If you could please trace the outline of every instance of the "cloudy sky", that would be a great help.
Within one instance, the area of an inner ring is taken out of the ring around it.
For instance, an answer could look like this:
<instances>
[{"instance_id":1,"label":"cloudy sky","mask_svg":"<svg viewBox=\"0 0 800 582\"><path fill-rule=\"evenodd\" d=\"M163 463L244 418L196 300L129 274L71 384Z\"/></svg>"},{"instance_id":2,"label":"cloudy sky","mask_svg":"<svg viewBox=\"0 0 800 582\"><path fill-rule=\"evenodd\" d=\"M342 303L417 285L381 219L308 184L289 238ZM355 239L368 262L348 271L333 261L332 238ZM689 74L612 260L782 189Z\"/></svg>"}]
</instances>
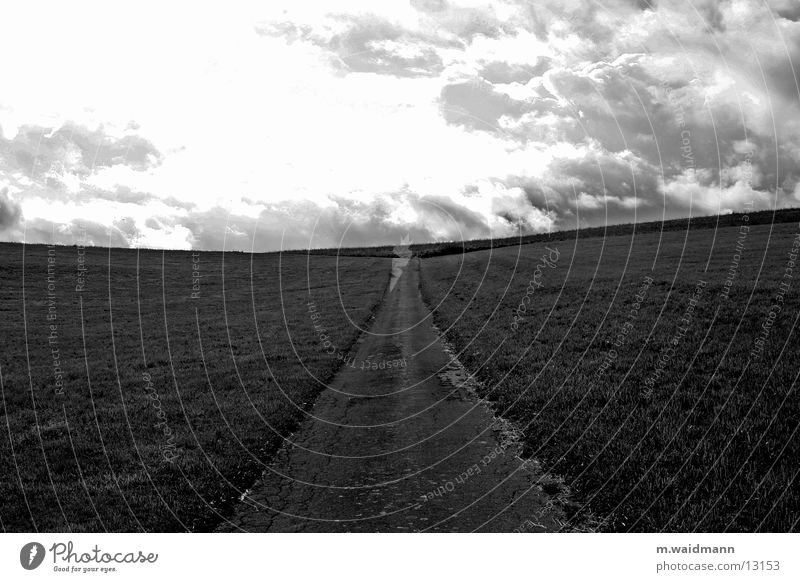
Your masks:
<instances>
[{"instance_id":1,"label":"cloudy sky","mask_svg":"<svg viewBox=\"0 0 800 582\"><path fill-rule=\"evenodd\" d=\"M800 206L800 2L796 0L495 0L491 2L438 0L231 2L215 10L189 4L165 8L165 3L90 4L19 2L3 10L0 50L0 240L175 248L270 250L326 246L395 243L408 232L414 242L494 236L740 210L749 202L760 209Z\"/></svg>"}]
</instances>

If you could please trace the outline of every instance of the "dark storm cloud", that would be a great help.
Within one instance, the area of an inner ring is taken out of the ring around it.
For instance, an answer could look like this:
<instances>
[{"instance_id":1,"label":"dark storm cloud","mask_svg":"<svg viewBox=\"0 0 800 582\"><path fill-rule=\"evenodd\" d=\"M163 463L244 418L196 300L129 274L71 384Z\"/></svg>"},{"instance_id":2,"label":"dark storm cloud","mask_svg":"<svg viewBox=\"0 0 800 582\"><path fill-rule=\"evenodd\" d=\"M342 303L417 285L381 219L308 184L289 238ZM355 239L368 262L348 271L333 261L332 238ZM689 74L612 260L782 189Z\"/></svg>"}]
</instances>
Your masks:
<instances>
[{"instance_id":1,"label":"dark storm cloud","mask_svg":"<svg viewBox=\"0 0 800 582\"><path fill-rule=\"evenodd\" d=\"M444 196L421 196L405 190L378 196L368 201L355 201L347 199L330 199L336 204L323 206L307 201L272 204L256 218L228 212L222 208L191 212L179 222L192 232L192 247L201 249L254 250L258 251L284 249L327 248L396 244L406 233L417 243L441 240L456 240L491 236L491 230L486 217ZM411 221L397 219L394 215L400 208L413 211L415 219Z\"/></svg>"},{"instance_id":2,"label":"dark storm cloud","mask_svg":"<svg viewBox=\"0 0 800 582\"><path fill-rule=\"evenodd\" d=\"M656 192L658 169L632 156L627 159L609 155L597 154L578 159L557 159L551 166L554 174L571 178L579 193L585 193L596 198L607 196L630 199L639 198L648 198Z\"/></svg>"},{"instance_id":3,"label":"dark storm cloud","mask_svg":"<svg viewBox=\"0 0 800 582\"><path fill-rule=\"evenodd\" d=\"M797 104L800 110L800 28L795 27L794 31L787 30L784 35L785 42L783 51L772 60L765 63L762 69L767 78L768 86L780 93L782 97ZM800 0L798 0L798 11L800 11Z\"/></svg>"},{"instance_id":4,"label":"dark storm cloud","mask_svg":"<svg viewBox=\"0 0 800 582\"><path fill-rule=\"evenodd\" d=\"M447 85L442 90L440 98L440 106L443 118L449 123L460 125L473 129L487 131L496 131L498 127L498 121L502 116L507 115L518 117L529 109L523 102L514 100L496 90L492 84L479 79Z\"/></svg>"},{"instance_id":5,"label":"dark storm cloud","mask_svg":"<svg viewBox=\"0 0 800 582\"><path fill-rule=\"evenodd\" d=\"M659 206L659 170L632 154L620 155L607 152L590 150L584 156L577 158L556 158L550 165L547 177L534 180L526 177L510 176L501 181L506 187L522 189L528 203L546 213L554 219L554 226L561 228L574 228L579 217L583 226L606 220L621 222L648 215L655 216L655 211Z\"/></svg>"},{"instance_id":6,"label":"dark storm cloud","mask_svg":"<svg viewBox=\"0 0 800 582\"><path fill-rule=\"evenodd\" d=\"M576 179L562 177L558 180L534 181L523 178L509 178L506 182L522 189L528 201L532 207L539 209L551 219L550 227L557 229L571 229L610 223L620 223L644 220L659 220L664 212L659 205L655 203L650 193L637 183L641 196L635 203L633 199L616 196L609 192L603 194L595 184L591 184L592 188L582 189L585 184ZM541 225L525 225L523 233L542 232ZM671 210L673 216L678 216L686 210L681 207L680 212L676 209ZM607 176L609 185L615 176ZM599 177L599 170L595 167L595 174Z\"/></svg>"},{"instance_id":7,"label":"dark storm cloud","mask_svg":"<svg viewBox=\"0 0 800 582\"><path fill-rule=\"evenodd\" d=\"M800 3L795 0L769 0L768 3L772 8L776 14L782 18L795 22L800 21Z\"/></svg>"},{"instance_id":8,"label":"dark storm cloud","mask_svg":"<svg viewBox=\"0 0 800 582\"><path fill-rule=\"evenodd\" d=\"M413 207L426 217L426 222L441 223L445 224L449 223L456 226L458 230L462 230L472 233L489 233L486 222L486 217L459 204L444 196L436 196L431 195L420 197Z\"/></svg>"},{"instance_id":9,"label":"dark storm cloud","mask_svg":"<svg viewBox=\"0 0 800 582\"><path fill-rule=\"evenodd\" d=\"M0 232L2 232L10 230L17 225L22 214L20 206L8 197L8 189L5 188L0 191Z\"/></svg>"},{"instance_id":10,"label":"dark storm cloud","mask_svg":"<svg viewBox=\"0 0 800 582\"><path fill-rule=\"evenodd\" d=\"M629 216L635 208L640 216L663 202L662 181L678 180L671 192L687 191L685 202L670 200L670 211L690 210L688 170L705 197L716 189L732 188L741 180L739 196L743 187L769 192L782 185L784 198L794 190L800 170L800 136L795 133L796 124L778 127L778 150L770 126L745 127L739 102L723 99L710 103L693 80L659 78L648 72L640 61L648 57L633 55L617 64L603 62L577 70L554 66L545 72L546 86L556 94L552 96L531 84L528 100L514 100L499 93L487 80L450 85L442 92L443 116L448 122L516 138L522 142L567 143L584 147L590 155L553 160L544 183L538 187L523 182L515 184L533 195L530 203L544 210L545 192L557 215L576 212L576 189L584 218L616 206L614 217ZM795 111L796 105L790 101L785 107L777 104L774 113L787 115L786 107ZM506 117L502 133L495 130L499 118ZM752 164L744 179L741 165ZM786 63L776 65L777 70L787 71Z\"/></svg>"},{"instance_id":11,"label":"dark storm cloud","mask_svg":"<svg viewBox=\"0 0 800 582\"><path fill-rule=\"evenodd\" d=\"M714 31L724 32L726 28L724 20L724 16L720 7L724 0L701 0L694 3L694 8L699 11L700 15L704 20L709 30Z\"/></svg>"}]
</instances>

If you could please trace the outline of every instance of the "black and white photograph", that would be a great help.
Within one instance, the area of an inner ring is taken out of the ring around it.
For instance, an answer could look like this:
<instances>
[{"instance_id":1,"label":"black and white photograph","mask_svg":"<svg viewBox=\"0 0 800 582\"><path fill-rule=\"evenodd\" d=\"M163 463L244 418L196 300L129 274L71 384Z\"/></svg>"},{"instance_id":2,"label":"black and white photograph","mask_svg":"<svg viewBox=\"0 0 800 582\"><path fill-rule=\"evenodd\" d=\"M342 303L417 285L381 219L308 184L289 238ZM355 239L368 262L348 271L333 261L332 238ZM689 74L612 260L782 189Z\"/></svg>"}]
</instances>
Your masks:
<instances>
[{"instance_id":1,"label":"black and white photograph","mask_svg":"<svg viewBox=\"0 0 800 582\"><path fill-rule=\"evenodd\" d=\"M284 579L368 580L540 578L623 580L798 579L800 575L800 156L800 0L273 0L262 2L36 2L3 3L0 15L0 518L0 579L64 578L131 580L260 575Z\"/></svg>"}]
</instances>

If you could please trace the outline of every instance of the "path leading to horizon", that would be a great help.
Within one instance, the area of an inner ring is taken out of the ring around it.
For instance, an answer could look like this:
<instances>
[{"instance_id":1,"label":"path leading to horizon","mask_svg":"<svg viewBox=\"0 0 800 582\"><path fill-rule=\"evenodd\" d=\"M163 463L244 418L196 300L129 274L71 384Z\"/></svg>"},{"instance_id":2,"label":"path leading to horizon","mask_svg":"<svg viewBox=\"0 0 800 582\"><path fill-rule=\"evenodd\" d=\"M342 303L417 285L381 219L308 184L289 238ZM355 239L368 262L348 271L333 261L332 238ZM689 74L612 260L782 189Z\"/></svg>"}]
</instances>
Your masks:
<instances>
[{"instance_id":1,"label":"path leading to horizon","mask_svg":"<svg viewBox=\"0 0 800 582\"><path fill-rule=\"evenodd\" d=\"M564 518L558 501L540 488L545 481L536 464L518 459L516 445L498 420L454 378L465 375L452 361L432 324L432 319L419 291L419 262L414 258L384 298L370 330L361 335L353 364L344 366L316 402L310 414L279 451L275 459L220 531L283 532L556 531ZM405 362L382 369L361 370L362 361Z\"/></svg>"}]
</instances>

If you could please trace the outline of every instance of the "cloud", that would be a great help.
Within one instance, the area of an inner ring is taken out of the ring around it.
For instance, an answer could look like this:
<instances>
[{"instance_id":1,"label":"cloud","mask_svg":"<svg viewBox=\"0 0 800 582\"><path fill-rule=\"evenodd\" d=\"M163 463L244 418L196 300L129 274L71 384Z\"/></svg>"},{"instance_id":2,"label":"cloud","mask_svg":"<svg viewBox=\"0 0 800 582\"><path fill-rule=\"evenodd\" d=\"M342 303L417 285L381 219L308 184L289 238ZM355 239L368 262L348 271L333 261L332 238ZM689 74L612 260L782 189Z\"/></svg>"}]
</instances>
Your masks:
<instances>
[{"instance_id":1,"label":"cloud","mask_svg":"<svg viewBox=\"0 0 800 582\"><path fill-rule=\"evenodd\" d=\"M434 7L429 2L427 8L421 10L427 17L423 24L446 32L453 35L464 43L470 43L480 37L494 39L515 33L516 27L510 19L504 20L499 17L493 5L487 3L483 5L471 6L460 6L455 4L443 2Z\"/></svg>"},{"instance_id":2,"label":"cloud","mask_svg":"<svg viewBox=\"0 0 800 582\"><path fill-rule=\"evenodd\" d=\"M793 0L765 0L765 2L770 8L773 13L782 18L792 21L796 21L800 20L800 4L799 4Z\"/></svg>"},{"instance_id":3,"label":"cloud","mask_svg":"<svg viewBox=\"0 0 800 582\"><path fill-rule=\"evenodd\" d=\"M36 33L63 52L58 68L33 51L8 65L0 105L0 187L6 187L3 237L69 235L91 214L96 235L129 245L268 250L283 247L394 244L407 232L417 241L483 237L616 222L731 211L752 200L756 209L797 204L800 181L800 10L794 0L701 0L690 5L644 0L609 0L599 4L575 0L414 0L392 3L345 0L315 6L278 0L267 5L237 6L224 15L197 7L196 26L185 29L181 11L150 12L138 6L98 31L70 10L53 9L69 28L43 23L35 10L0 37L0 51L8 53ZM112 42L117 50L97 55L97 68L83 67L82 55ZM52 92L52 86L72 86L69 92Z\"/></svg>"},{"instance_id":4,"label":"cloud","mask_svg":"<svg viewBox=\"0 0 800 582\"><path fill-rule=\"evenodd\" d=\"M56 221L39 218L27 219L24 225L17 226L13 240L23 241L29 244L75 244L79 243L88 245L123 248L132 247L131 241L124 233L114 228L86 219L70 220L66 221L62 220Z\"/></svg>"},{"instance_id":5,"label":"cloud","mask_svg":"<svg viewBox=\"0 0 800 582\"><path fill-rule=\"evenodd\" d=\"M549 57L537 57L533 63L510 63L503 61L493 61L485 64L479 74L480 77L489 83L494 84L503 84L516 83L525 84L535 78L539 77L550 68L552 61Z\"/></svg>"},{"instance_id":6,"label":"cloud","mask_svg":"<svg viewBox=\"0 0 800 582\"><path fill-rule=\"evenodd\" d=\"M414 15L404 14L402 19L370 12L344 13L333 11L316 21L298 23L285 20L259 23L255 29L260 35L285 39L290 44L303 42L322 49L332 66L345 73L371 73L407 77L434 77L442 73L454 50L462 50L479 39L497 39L516 34L517 27L512 18L501 18L492 3L473 6L463 6L443 0L415 0L409 4L415 11Z\"/></svg>"},{"instance_id":7,"label":"cloud","mask_svg":"<svg viewBox=\"0 0 800 582\"><path fill-rule=\"evenodd\" d=\"M763 71L768 79L768 87L778 91L782 97L789 101L795 101L800 100L800 34L795 33L791 36L787 35L786 42L783 47L783 51L777 50L765 64ZM800 4L798 4L796 21L800 22ZM791 28L797 29L797 25Z\"/></svg>"},{"instance_id":8,"label":"cloud","mask_svg":"<svg viewBox=\"0 0 800 582\"><path fill-rule=\"evenodd\" d=\"M254 250L352 247L379 244L396 244L399 239L409 233L414 241L444 241L514 235L518 225L489 221L485 213L471 210L458 201L446 196L422 196L407 190L375 196L367 202L355 202L347 199L333 200L325 206L309 202L286 202L265 208L256 218L239 213L231 213L221 208L205 212L194 212L181 222L192 232L191 246L202 249ZM506 207L525 207L506 198Z\"/></svg>"},{"instance_id":9,"label":"cloud","mask_svg":"<svg viewBox=\"0 0 800 582\"><path fill-rule=\"evenodd\" d=\"M753 199L758 208L796 204L793 194L800 171L796 69L800 54L795 57L800 29L779 22L786 44L775 40L769 13L757 10L752 3L700 3L693 26L688 26L683 47L664 35L664 22L653 24L654 5L636 7L646 12L628 26L610 27L608 16L591 9L579 14L577 5L543 2L529 14L534 27L543 23L542 35L549 39L579 35L586 40L581 49L568 48L557 56L532 59L528 69L515 65L485 67L467 80L446 84L441 95L443 119L475 131L499 132L525 143L546 143L554 149L567 142L584 154L554 157L545 172L533 180L520 175L504 178L505 185L522 187L537 208L548 206L559 226L580 213L588 224L703 212L728 212ZM633 26L645 35L639 47L620 41ZM744 47L739 40L744 25L760 40ZM767 83L759 83L761 72L753 67L752 52L756 46ZM658 15L678 25L687 21L679 15L668 13ZM708 26L718 35L716 46L709 45ZM593 63L575 59L575 55L595 54ZM789 123L775 132L774 118ZM626 14L623 6L614 16ZM745 165L747 178L740 178Z\"/></svg>"},{"instance_id":10,"label":"cloud","mask_svg":"<svg viewBox=\"0 0 800 582\"><path fill-rule=\"evenodd\" d=\"M57 129L38 126L25 126L20 128L16 136L11 139L0 138L0 162L6 166L7 170L23 172L31 176L41 175L52 170L71 173L83 177L87 176L97 169L122 164L137 170L146 170L157 166L164 157L148 140L134 134L116 137L106 134L101 127L93 130L73 123L67 123Z\"/></svg>"},{"instance_id":11,"label":"cloud","mask_svg":"<svg viewBox=\"0 0 800 582\"><path fill-rule=\"evenodd\" d=\"M705 21L707 28L713 31L725 32L725 27L724 16L720 6L720 0L701 0L694 3L694 7L702 16Z\"/></svg>"},{"instance_id":12,"label":"cloud","mask_svg":"<svg viewBox=\"0 0 800 582\"><path fill-rule=\"evenodd\" d=\"M16 226L20 219L21 215L21 209L19 205L9 198L8 193L8 188L3 188L0 192L0 232L4 232Z\"/></svg>"},{"instance_id":13,"label":"cloud","mask_svg":"<svg viewBox=\"0 0 800 582\"><path fill-rule=\"evenodd\" d=\"M410 0L410 4L416 9L422 12L433 13L438 13L444 11L448 6L448 2L445 0Z\"/></svg>"},{"instance_id":14,"label":"cloud","mask_svg":"<svg viewBox=\"0 0 800 582\"><path fill-rule=\"evenodd\" d=\"M255 28L259 34L276 37L285 37L289 43L303 41L326 50L332 65L343 72L388 74L401 77L434 76L441 72L444 66L441 58L436 50L436 46L444 44L441 39L416 31L410 31L384 18L374 15L355 16L343 14L333 14L327 26L316 29L310 26L299 26L290 22L266 23Z\"/></svg>"},{"instance_id":15,"label":"cloud","mask_svg":"<svg viewBox=\"0 0 800 582\"><path fill-rule=\"evenodd\" d=\"M480 80L470 81L446 85L442 90L440 99L442 115L447 122L473 129L494 132L499 129L498 123L501 117L508 115L517 118L527 109L524 103L511 99L506 95L495 90L493 84Z\"/></svg>"}]
</instances>

